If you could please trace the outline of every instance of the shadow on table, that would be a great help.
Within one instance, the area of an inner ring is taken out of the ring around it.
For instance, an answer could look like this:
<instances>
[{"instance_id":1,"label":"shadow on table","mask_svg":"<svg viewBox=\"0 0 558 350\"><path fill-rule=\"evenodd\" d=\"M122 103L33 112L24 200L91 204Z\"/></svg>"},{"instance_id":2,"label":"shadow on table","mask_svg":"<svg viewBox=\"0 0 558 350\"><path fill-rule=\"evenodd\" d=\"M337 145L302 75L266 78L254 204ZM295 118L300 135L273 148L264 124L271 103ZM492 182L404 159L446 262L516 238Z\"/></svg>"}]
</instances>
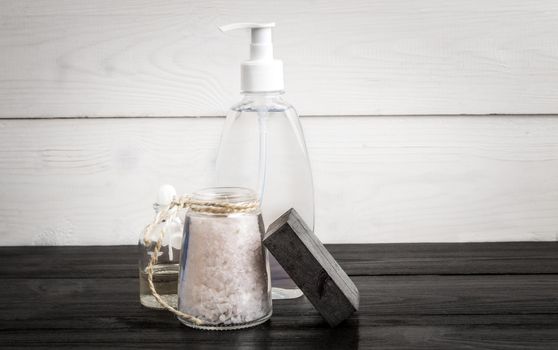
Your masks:
<instances>
[{"instance_id":1,"label":"shadow on table","mask_svg":"<svg viewBox=\"0 0 558 350\"><path fill-rule=\"evenodd\" d=\"M243 349L275 349L279 348L308 349L359 349L359 328L358 319L348 320L334 328L329 327L329 325L320 319L316 319L316 322L308 322L308 318L303 324L299 321L295 320L290 324L283 320L277 321L272 320L256 328L232 332L225 335L232 348L239 347Z\"/></svg>"}]
</instances>

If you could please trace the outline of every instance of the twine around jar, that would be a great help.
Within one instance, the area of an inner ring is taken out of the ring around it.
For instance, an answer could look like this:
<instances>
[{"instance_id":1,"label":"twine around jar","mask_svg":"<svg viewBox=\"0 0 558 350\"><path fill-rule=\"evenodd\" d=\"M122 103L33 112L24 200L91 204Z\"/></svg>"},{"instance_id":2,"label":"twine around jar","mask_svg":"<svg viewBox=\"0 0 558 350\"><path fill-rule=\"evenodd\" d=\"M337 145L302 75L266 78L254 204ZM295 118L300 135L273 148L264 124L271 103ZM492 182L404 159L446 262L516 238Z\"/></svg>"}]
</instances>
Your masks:
<instances>
[{"instance_id":1,"label":"twine around jar","mask_svg":"<svg viewBox=\"0 0 558 350\"><path fill-rule=\"evenodd\" d=\"M173 200L167 207L158 212L153 221L144 228L144 243L146 246L152 243L148 238L151 233L157 226L163 222L173 220L178 213L179 209L186 208L196 212L205 213L220 214L244 213L253 211L259 208L259 203L257 200L237 203L210 201L201 201L192 199L190 196L183 196ZM158 254L160 250L165 233L164 225L160 233L149 262L148 266L146 267L148 284L151 293L158 303L165 308L179 317L187 320L197 325L203 324L203 321L191 315L182 312L174 308L161 298L157 292L153 280L153 267L158 263Z\"/></svg>"}]
</instances>

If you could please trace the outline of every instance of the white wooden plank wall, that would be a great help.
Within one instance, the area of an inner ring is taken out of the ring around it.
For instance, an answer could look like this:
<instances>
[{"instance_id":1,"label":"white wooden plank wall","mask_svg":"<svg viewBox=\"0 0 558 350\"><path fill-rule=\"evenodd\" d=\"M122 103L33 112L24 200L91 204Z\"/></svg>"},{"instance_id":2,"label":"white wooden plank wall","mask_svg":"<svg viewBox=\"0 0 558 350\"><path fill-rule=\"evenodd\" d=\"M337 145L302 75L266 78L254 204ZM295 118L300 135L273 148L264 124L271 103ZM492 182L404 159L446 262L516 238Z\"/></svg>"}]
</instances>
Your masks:
<instances>
[{"instance_id":1,"label":"white wooden plank wall","mask_svg":"<svg viewBox=\"0 0 558 350\"><path fill-rule=\"evenodd\" d=\"M191 118L199 116L221 116L238 97L238 63L247 56L248 34L238 33L222 35L215 26L236 21L276 21L276 53L285 63L288 98L302 113L316 183L317 233L326 242L390 242L558 240L558 3L550 0L396 1L216 1L0 0L0 245L41 244L132 244L151 213L151 204L159 184L174 183L182 193L209 185L223 118Z\"/></svg>"},{"instance_id":2,"label":"white wooden plank wall","mask_svg":"<svg viewBox=\"0 0 558 350\"><path fill-rule=\"evenodd\" d=\"M49 116L194 116L221 115L237 97L239 64L248 54L248 33L221 34L217 25L238 21L276 21L275 42L276 56L284 60L287 86L292 101L303 115L438 114L557 113L558 104L558 2L551 0L388 0L280 1L244 0L240 1L192 0L155 1L145 0L0 0L0 117Z\"/></svg>"},{"instance_id":3,"label":"white wooden plank wall","mask_svg":"<svg viewBox=\"0 0 558 350\"><path fill-rule=\"evenodd\" d=\"M552 117L457 117L303 117L315 176L317 199L317 233L325 242L375 242L556 240L558 230L558 121ZM222 118L5 120L0 123L0 227L2 244L107 244L134 243L141 228L152 215L151 206L159 185L168 182L176 185L181 193L194 190L209 184Z\"/></svg>"}]
</instances>

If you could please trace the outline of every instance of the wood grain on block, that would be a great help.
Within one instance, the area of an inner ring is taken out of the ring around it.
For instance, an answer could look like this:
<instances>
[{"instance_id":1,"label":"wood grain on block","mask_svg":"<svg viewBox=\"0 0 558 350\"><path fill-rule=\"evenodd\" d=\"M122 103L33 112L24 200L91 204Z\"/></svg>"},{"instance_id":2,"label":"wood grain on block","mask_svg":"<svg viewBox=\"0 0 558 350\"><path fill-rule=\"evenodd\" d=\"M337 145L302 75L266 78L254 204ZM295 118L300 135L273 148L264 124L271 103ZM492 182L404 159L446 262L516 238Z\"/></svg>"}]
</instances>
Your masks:
<instances>
[{"instance_id":1,"label":"wood grain on block","mask_svg":"<svg viewBox=\"0 0 558 350\"><path fill-rule=\"evenodd\" d=\"M355 285L312 231L307 226L294 209L291 208L270 226L264 239L264 244L286 271L328 323L333 327L349 317L359 306L359 292Z\"/></svg>"}]
</instances>

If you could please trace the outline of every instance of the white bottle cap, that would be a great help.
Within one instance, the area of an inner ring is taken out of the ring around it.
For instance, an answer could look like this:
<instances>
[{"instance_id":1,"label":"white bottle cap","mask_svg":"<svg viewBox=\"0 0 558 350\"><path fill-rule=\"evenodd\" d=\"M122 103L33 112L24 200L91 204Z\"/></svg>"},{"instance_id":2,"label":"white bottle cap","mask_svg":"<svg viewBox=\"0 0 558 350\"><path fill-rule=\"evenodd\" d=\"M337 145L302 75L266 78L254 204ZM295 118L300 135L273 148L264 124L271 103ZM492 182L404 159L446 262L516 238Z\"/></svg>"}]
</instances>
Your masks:
<instances>
[{"instance_id":1,"label":"white bottle cap","mask_svg":"<svg viewBox=\"0 0 558 350\"><path fill-rule=\"evenodd\" d=\"M275 27L275 23L236 23L218 27L223 33L235 29L243 29L247 28L251 29L250 59L241 63L241 90L244 92L259 92L280 91L284 90L283 64L281 60L277 60L273 58L273 49L271 28Z\"/></svg>"},{"instance_id":2,"label":"white bottle cap","mask_svg":"<svg viewBox=\"0 0 558 350\"><path fill-rule=\"evenodd\" d=\"M158 193L156 203L161 206L165 206L169 205L176 196L176 192L175 188L171 185L167 184L160 186Z\"/></svg>"}]
</instances>

